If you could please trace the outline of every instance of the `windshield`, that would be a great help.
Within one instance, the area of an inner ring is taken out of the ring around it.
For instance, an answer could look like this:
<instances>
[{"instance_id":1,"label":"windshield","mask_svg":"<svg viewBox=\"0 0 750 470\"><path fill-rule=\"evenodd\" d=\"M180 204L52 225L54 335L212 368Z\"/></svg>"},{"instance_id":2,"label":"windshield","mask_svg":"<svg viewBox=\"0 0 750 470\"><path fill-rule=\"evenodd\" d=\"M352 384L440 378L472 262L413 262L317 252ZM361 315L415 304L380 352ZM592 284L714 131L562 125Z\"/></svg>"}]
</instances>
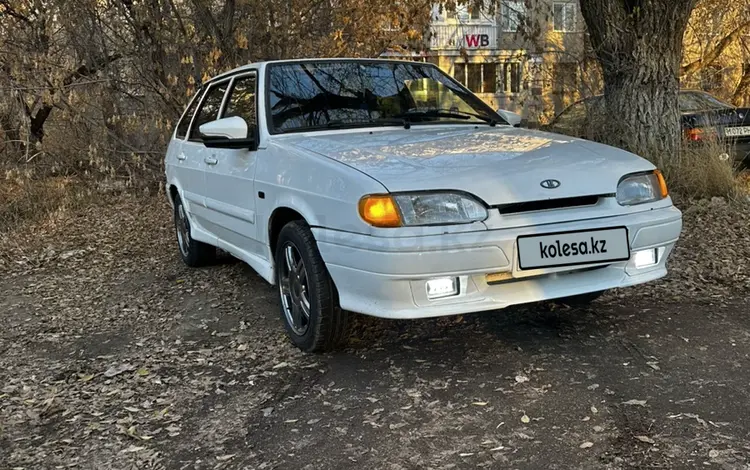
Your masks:
<instances>
[{"instance_id":1,"label":"windshield","mask_svg":"<svg viewBox=\"0 0 750 470\"><path fill-rule=\"evenodd\" d=\"M706 93L696 92L681 92L679 95L679 108L682 113L688 113L706 110L731 108L731 106L721 101Z\"/></svg>"},{"instance_id":2,"label":"windshield","mask_svg":"<svg viewBox=\"0 0 750 470\"><path fill-rule=\"evenodd\" d=\"M380 125L447 123L506 123L477 97L464 89L436 67L412 62L341 61L337 62L307 62L283 64L271 64L268 77L270 120L270 131L274 133L323 129L361 127Z\"/></svg>"}]
</instances>

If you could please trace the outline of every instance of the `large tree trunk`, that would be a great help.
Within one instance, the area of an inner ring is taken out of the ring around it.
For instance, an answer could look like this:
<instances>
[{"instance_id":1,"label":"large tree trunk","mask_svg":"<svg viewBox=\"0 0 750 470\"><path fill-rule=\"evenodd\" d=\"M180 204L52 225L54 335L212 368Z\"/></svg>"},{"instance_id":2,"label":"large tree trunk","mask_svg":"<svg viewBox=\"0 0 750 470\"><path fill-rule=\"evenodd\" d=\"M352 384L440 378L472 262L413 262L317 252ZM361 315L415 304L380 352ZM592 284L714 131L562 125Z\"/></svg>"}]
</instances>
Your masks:
<instances>
[{"instance_id":1,"label":"large tree trunk","mask_svg":"<svg viewBox=\"0 0 750 470\"><path fill-rule=\"evenodd\" d=\"M661 167L666 166L670 160L679 156L680 130L678 101L679 79L683 35L696 0L580 0L581 7L596 55L602 67L607 116L600 133L608 142L648 158Z\"/></svg>"}]
</instances>

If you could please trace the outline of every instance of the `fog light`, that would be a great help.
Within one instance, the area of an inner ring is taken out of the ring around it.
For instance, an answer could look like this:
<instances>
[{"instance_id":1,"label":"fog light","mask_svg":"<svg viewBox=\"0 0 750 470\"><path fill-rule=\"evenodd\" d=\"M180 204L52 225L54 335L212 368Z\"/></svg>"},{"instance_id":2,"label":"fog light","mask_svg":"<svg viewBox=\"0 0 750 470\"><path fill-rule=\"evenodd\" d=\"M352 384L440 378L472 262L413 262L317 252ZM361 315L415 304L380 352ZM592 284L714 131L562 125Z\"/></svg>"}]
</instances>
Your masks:
<instances>
[{"instance_id":1,"label":"fog light","mask_svg":"<svg viewBox=\"0 0 750 470\"><path fill-rule=\"evenodd\" d=\"M459 291L459 280L455 276L450 278L439 278L426 281L427 298L431 300L451 296L458 295Z\"/></svg>"},{"instance_id":2,"label":"fog light","mask_svg":"<svg viewBox=\"0 0 750 470\"><path fill-rule=\"evenodd\" d=\"M657 264L658 258L657 249L650 249L648 250L638 251L634 253L634 263L636 268L639 269Z\"/></svg>"}]
</instances>

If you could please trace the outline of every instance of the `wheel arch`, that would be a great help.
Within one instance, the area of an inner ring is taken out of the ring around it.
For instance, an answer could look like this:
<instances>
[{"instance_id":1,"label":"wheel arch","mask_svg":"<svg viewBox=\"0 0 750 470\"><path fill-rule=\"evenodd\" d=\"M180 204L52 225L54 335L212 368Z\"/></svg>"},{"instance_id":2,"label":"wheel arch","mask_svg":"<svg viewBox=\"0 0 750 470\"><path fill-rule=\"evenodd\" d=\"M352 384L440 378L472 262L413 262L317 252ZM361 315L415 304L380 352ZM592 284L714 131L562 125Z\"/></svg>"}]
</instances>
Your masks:
<instances>
[{"instance_id":1,"label":"wheel arch","mask_svg":"<svg viewBox=\"0 0 750 470\"><path fill-rule=\"evenodd\" d=\"M174 206L177 196L178 198L180 194L177 186L173 183L171 183L168 187L168 191L167 193L171 204L174 208Z\"/></svg>"},{"instance_id":2,"label":"wheel arch","mask_svg":"<svg viewBox=\"0 0 750 470\"><path fill-rule=\"evenodd\" d=\"M274 259L277 245L278 237L283 227L290 222L300 220L306 223L309 223L305 217L296 209L286 206L279 206L273 210L268 221L268 238L272 259Z\"/></svg>"}]
</instances>

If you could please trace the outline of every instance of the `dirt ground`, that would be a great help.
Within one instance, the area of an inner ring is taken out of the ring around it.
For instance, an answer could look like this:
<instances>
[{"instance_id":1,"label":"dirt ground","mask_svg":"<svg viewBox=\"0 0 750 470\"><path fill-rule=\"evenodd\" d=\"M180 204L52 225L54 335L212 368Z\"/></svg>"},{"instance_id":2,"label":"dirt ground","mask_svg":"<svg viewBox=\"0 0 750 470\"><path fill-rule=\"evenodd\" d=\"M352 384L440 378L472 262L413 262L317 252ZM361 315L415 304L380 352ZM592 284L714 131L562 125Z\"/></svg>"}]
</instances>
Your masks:
<instances>
[{"instance_id":1,"label":"dirt ground","mask_svg":"<svg viewBox=\"0 0 750 470\"><path fill-rule=\"evenodd\" d=\"M0 468L175 468L327 469L572 468L750 468L750 280L750 212L717 200L693 205L685 211L685 236L673 258L671 276L654 284L610 293L588 308L576 308L550 303L472 315L419 321L388 321L358 316L347 347L330 355L305 355L290 346L284 337L275 291L242 263L225 256L216 266L193 271L181 264L172 232L170 212L163 198L119 197L5 237L0 252Z\"/></svg>"}]
</instances>

